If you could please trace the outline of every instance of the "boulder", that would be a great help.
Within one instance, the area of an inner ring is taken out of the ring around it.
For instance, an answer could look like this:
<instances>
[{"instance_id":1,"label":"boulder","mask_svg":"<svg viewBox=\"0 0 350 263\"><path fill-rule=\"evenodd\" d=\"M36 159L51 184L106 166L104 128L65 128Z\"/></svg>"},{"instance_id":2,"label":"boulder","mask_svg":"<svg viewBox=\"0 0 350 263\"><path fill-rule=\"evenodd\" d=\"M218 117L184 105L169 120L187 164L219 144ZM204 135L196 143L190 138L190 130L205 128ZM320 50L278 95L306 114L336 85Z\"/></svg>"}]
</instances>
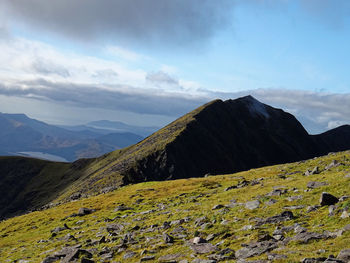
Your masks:
<instances>
[{"instance_id":1,"label":"boulder","mask_svg":"<svg viewBox=\"0 0 350 263\"><path fill-rule=\"evenodd\" d=\"M350 249L343 249L345 250L341 250L337 257L337 259L342 260L345 262L350 262Z\"/></svg>"},{"instance_id":2,"label":"boulder","mask_svg":"<svg viewBox=\"0 0 350 263\"><path fill-rule=\"evenodd\" d=\"M78 216L82 216L90 214L96 211L95 209L85 208L83 207L79 209L77 214Z\"/></svg>"},{"instance_id":3,"label":"boulder","mask_svg":"<svg viewBox=\"0 0 350 263\"><path fill-rule=\"evenodd\" d=\"M321 206L332 205L333 205L339 202L338 198L326 192L323 192L321 195L320 200L320 204Z\"/></svg>"},{"instance_id":4,"label":"boulder","mask_svg":"<svg viewBox=\"0 0 350 263\"><path fill-rule=\"evenodd\" d=\"M258 200L253 200L255 201L250 201L245 203L245 207L250 210L253 210L259 208L260 204L260 201Z\"/></svg>"}]
</instances>

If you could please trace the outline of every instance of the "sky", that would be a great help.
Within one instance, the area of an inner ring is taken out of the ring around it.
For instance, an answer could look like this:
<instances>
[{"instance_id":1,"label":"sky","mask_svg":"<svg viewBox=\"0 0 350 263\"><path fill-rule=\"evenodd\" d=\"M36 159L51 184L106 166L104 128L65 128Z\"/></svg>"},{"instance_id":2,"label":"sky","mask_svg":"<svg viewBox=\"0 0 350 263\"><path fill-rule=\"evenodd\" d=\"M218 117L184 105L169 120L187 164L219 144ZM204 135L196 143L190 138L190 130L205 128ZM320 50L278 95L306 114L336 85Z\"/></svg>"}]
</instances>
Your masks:
<instances>
[{"instance_id":1,"label":"sky","mask_svg":"<svg viewBox=\"0 0 350 263\"><path fill-rule=\"evenodd\" d=\"M0 8L0 112L15 113L24 113L31 117L54 124L76 125L103 119L121 121L135 125L162 126L212 99L232 99L250 94L262 102L285 110L295 115L310 133L318 133L345 124L350 124L350 51L350 1L343 0L104 0L1 0Z\"/></svg>"}]
</instances>

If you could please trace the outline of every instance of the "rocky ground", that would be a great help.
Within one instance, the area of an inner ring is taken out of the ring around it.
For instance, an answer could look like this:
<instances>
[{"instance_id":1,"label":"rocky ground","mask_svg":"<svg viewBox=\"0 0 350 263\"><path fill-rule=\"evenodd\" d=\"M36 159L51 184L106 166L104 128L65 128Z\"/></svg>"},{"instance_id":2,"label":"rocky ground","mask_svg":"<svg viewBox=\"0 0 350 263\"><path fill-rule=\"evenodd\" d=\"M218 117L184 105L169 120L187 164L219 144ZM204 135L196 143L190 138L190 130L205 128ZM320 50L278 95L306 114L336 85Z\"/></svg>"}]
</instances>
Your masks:
<instances>
[{"instance_id":1,"label":"rocky ground","mask_svg":"<svg viewBox=\"0 0 350 263\"><path fill-rule=\"evenodd\" d=\"M0 262L148 262L200 262L204 263L219 262L350 262L350 152L341 152L306 161L257 169L230 175L208 176L204 178L188 179L172 181L144 183L123 187L113 192L72 202L7 220L0 223Z\"/></svg>"}]
</instances>

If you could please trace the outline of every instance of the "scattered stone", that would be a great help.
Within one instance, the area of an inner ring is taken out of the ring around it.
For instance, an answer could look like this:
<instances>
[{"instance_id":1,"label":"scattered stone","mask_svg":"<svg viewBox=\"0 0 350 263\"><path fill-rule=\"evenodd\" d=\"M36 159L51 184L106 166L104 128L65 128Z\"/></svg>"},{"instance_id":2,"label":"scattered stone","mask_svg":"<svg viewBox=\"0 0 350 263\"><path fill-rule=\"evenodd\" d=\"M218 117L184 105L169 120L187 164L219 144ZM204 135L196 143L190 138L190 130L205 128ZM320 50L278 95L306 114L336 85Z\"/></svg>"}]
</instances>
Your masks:
<instances>
[{"instance_id":1,"label":"scattered stone","mask_svg":"<svg viewBox=\"0 0 350 263\"><path fill-rule=\"evenodd\" d=\"M314 205L312 206L308 206L306 212L309 213L317 210L322 206L318 205Z\"/></svg>"},{"instance_id":2,"label":"scattered stone","mask_svg":"<svg viewBox=\"0 0 350 263\"><path fill-rule=\"evenodd\" d=\"M191 262L194 263L215 263L218 261L214 260L208 259L209 260L203 259L195 259Z\"/></svg>"},{"instance_id":3,"label":"scattered stone","mask_svg":"<svg viewBox=\"0 0 350 263\"><path fill-rule=\"evenodd\" d=\"M296 205L294 206L285 206L284 209L293 210L303 209L305 206L303 205Z\"/></svg>"},{"instance_id":4,"label":"scattered stone","mask_svg":"<svg viewBox=\"0 0 350 263\"><path fill-rule=\"evenodd\" d=\"M343 249L345 250L341 250L337 257L337 259L342 260L345 262L350 262L350 249Z\"/></svg>"},{"instance_id":5,"label":"scattered stone","mask_svg":"<svg viewBox=\"0 0 350 263\"><path fill-rule=\"evenodd\" d=\"M206 237L206 241L210 241L214 239L217 235L218 234L210 234Z\"/></svg>"},{"instance_id":6,"label":"scattered stone","mask_svg":"<svg viewBox=\"0 0 350 263\"><path fill-rule=\"evenodd\" d=\"M274 216L264 219L257 219L257 223L256 223L258 226L266 224L273 224L290 220L294 218L294 216L292 212L290 211L285 211L278 215Z\"/></svg>"},{"instance_id":7,"label":"scattered stone","mask_svg":"<svg viewBox=\"0 0 350 263\"><path fill-rule=\"evenodd\" d=\"M291 201L290 202L303 199L303 196L302 195L298 195L296 196L291 196L287 198L287 201Z\"/></svg>"},{"instance_id":8,"label":"scattered stone","mask_svg":"<svg viewBox=\"0 0 350 263\"><path fill-rule=\"evenodd\" d=\"M174 238L171 236L165 233L163 235L163 239L165 243L173 243L174 242Z\"/></svg>"},{"instance_id":9,"label":"scattered stone","mask_svg":"<svg viewBox=\"0 0 350 263\"><path fill-rule=\"evenodd\" d=\"M133 210L133 208L125 206L123 203L122 205L118 206L114 209L114 212L123 211Z\"/></svg>"},{"instance_id":10,"label":"scattered stone","mask_svg":"<svg viewBox=\"0 0 350 263\"><path fill-rule=\"evenodd\" d=\"M66 230L70 229L65 223L63 227L57 227L50 231L53 233L58 233L63 231Z\"/></svg>"},{"instance_id":11,"label":"scattered stone","mask_svg":"<svg viewBox=\"0 0 350 263\"><path fill-rule=\"evenodd\" d=\"M350 197L350 196L343 196L339 198L339 202L343 202L349 199Z\"/></svg>"},{"instance_id":12,"label":"scattered stone","mask_svg":"<svg viewBox=\"0 0 350 263\"><path fill-rule=\"evenodd\" d=\"M120 224L116 224L116 223L114 224L108 224L106 227L107 232L108 232L113 235L113 234L117 234L121 232L124 228L124 226Z\"/></svg>"},{"instance_id":13,"label":"scattered stone","mask_svg":"<svg viewBox=\"0 0 350 263\"><path fill-rule=\"evenodd\" d=\"M342 219L349 218L349 213L347 211L343 211L340 217L341 217Z\"/></svg>"},{"instance_id":14,"label":"scattered stone","mask_svg":"<svg viewBox=\"0 0 350 263\"><path fill-rule=\"evenodd\" d=\"M330 164L325 167L325 170L328 170L332 168L337 167L341 165L343 165L336 160L333 160Z\"/></svg>"},{"instance_id":15,"label":"scattered stone","mask_svg":"<svg viewBox=\"0 0 350 263\"><path fill-rule=\"evenodd\" d=\"M274 196L280 196L287 193L287 189L277 188L279 189L275 189L266 195L267 196L271 196L269 197Z\"/></svg>"},{"instance_id":16,"label":"scattered stone","mask_svg":"<svg viewBox=\"0 0 350 263\"><path fill-rule=\"evenodd\" d=\"M123 257L123 259L129 259L134 257L137 256L137 253L136 253L132 251L126 251Z\"/></svg>"},{"instance_id":17,"label":"scattered stone","mask_svg":"<svg viewBox=\"0 0 350 263\"><path fill-rule=\"evenodd\" d=\"M293 240L297 241L301 243L305 243L305 244L312 240L317 240L329 238L326 235L313 232L303 232L298 234L293 237Z\"/></svg>"},{"instance_id":18,"label":"scattered stone","mask_svg":"<svg viewBox=\"0 0 350 263\"><path fill-rule=\"evenodd\" d=\"M236 187L238 186L231 186L227 187L224 191L228 191L234 189L238 188Z\"/></svg>"},{"instance_id":19,"label":"scattered stone","mask_svg":"<svg viewBox=\"0 0 350 263\"><path fill-rule=\"evenodd\" d=\"M76 260L74 259L78 259L83 256L88 258L92 258L92 254L86 250L82 249L74 249L61 260L61 263L66 263Z\"/></svg>"},{"instance_id":20,"label":"scattered stone","mask_svg":"<svg viewBox=\"0 0 350 263\"><path fill-rule=\"evenodd\" d=\"M175 253L177 254L169 254L159 257L158 261L161 262L169 262L177 260L178 258L185 257L185 255L180 253Z\"/></svg>"},{"instance_id":21,"label":"scattered stone","mask_svg":"<svg viewBox=\"0 0 350 263\"><path fill-rule=\"evenodd\" d=\"M190 246L193 251L197 254L202 254L211 253L217 250L217 247L213 245L210 243L204 243L194 244L190 242Z\"/></svg>"},{"instance_id":22,"label":"scattered stone","mask_svg":"<svg viewBox=\"0 0 350 263\"><path fill-rule=\"evenodd\" d=\"M259 208L260 204L260 201L258 200L253 200L255 201L250 201L245 203L245 207L250 210L253 210Z\"/></svg>"},{"instance_id":23,"label":"scattered stone","mask_svg":"<svg viewBox=\"0 0 350 263\"><path fill-rule=\"evenodd\" d=\"M329 185L325 182L319 182L315 181L311 181L307 183L307 188L313 189L324 186Z\"/></svg>"},{"instance_id":24,"label":"scattered stone","mask_svg":"<svg viewBox=\"0 0 350 263\"><path fill-rule=\"evenodd\" d=\"M245 247L235 252L235 257L240 259L244 258L243 259L255 256L257 256L270 251L276 248L277 248L277 246L276 242L272 241L265 241L261 242L253 242L249 244L244 245Z\"/></svg>"},{"instance_id":25,"label":"scattered stone","mask_svg":"<svg viewBox=\"0 0 350 263\"><path fill-rule=\"evenodd\" d=\"M264 203L269 206L274 204L277 203L277 200L273 199L270 199L266 202Z\"/></svg>"},{"instance_id":26,"label":"scattered stone","mask_svg":"<svg viewBox=\"0 0 350 263\"><path fill-rule=\"evenodd\" d=\"M51 263L59 261L61 259L57 256L50 256L46 257L43 261L40 262L43 263Z\"/></svg>"},{"instance_id":27,"label":"scattered stone","mask_svg":"<svg viewBox=\"0 0 350 263\"><path fill-rule=\"evenodd\" d=\"M212 210L216 210L226 207L224 205L218 204L219 205L215 205L212 209Z\"/></svg>"},{"instance_id":28,"label":"scattered stone","mask_svg":"<svg viewBox=\"0 0 350 263\"><path fill-rule=\"evenodd\" d=\"M203 224L208 222L209 221L207 217L206 216L202 216L202 217L197 218L194 223L197 227L203 225Z\"/></svg>"},{"instance_id":29,"label":"scattered stone","mask_svg":"<svg viewBox=\"0 0 350 263\"><path fill-rule=\"evenodd\" d=\"M314 263L323 262L328 259L324 257L320 257L318 258L305 258L301 260L301 263Z\"/></svg>"},{"instance_id":30,"label":"scattered stone","mask_svg":"<svg viewBox=\"0 0 350 263\"><path fill-rule=\"evenodd\" d=\"M336 204L339 200L334 196L326 192L323 192L321 195L320 200L320 204L321 206L332 205Z\"/></svg>"},{"instance_id":31,"label":"scattered stone","mask_svg":"<svg viewBox=\"0 0 350 263\"><path fill-rule=\"evenodd\" d=\"M194 244L208 243L206 242L208 241L200 237L196 237L194 238L190 241Z\"/></svg>"},{"instance_id":32,"label":"scattered stone","mask_svg":"<svg viewBox=\"0 0 350 263\"><path fill-rule=\"evenodd\" d=\"M271 261L276 260L286 259L287 257L286 255L280 254L268 254L268 260L273 260Z\"/></svg>"},{"instance_id":33,"label":"scattered stone","mask_svg":"<svg viewBox=\"0 0 350 263\"><path fill-rule=\"evenodd\" d=\"M315 174L319 174L320 173L319 168L317 165L316 167L315 167L311 170L308 169L304 174L305 176L309 176Z\"/></svg>"},{"instance_id":34,"label":"scattered stone","mask_svg":"<svg viewBox=\"0 0 350 263\"><path fill-rule=\"evenodd\" d=\"M141 262L150 261L155 259L155 256L145 256L141 258L140 261Z\"/></svg>"},{"instance_id":35,"label":"scattered stone","mask_svg":"<svg viewBox=\"0 0 350 263\"><path fill-rule=\"evenodd\" d=\"M85 208L83 207L79 209L77 214L78 216L82 216L90 214L96 211L95 209Z\"/></svg>"}]
</instances>

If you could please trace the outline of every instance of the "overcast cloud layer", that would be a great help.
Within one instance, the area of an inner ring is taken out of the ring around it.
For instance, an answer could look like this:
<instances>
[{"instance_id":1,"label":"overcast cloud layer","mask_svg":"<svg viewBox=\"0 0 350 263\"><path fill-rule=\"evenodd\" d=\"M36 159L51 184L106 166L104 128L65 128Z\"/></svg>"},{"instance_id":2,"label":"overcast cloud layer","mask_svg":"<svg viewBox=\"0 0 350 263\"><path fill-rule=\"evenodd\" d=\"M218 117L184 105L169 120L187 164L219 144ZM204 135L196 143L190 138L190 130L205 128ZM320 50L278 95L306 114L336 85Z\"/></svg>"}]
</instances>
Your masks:
<instances>
[{"instance_id":1,"label":"overcast cloud layer","mask_svg":"<svg viewBox=\"0 0 350 263\"><path fill-rule=\"evenodd\" d=\"M83 40L95 40L99 38L106 39L111 38L132 40L151 42L171 44L187 44L207 39L220 29L229 25L228 17L234 2L230 0L213 1L209 0L173 0L169 1L159 0L135 0L131 1L119 0L39 0L4 0L10 13L25 23L48 31Z\"/></svg>"}]
</instances>

